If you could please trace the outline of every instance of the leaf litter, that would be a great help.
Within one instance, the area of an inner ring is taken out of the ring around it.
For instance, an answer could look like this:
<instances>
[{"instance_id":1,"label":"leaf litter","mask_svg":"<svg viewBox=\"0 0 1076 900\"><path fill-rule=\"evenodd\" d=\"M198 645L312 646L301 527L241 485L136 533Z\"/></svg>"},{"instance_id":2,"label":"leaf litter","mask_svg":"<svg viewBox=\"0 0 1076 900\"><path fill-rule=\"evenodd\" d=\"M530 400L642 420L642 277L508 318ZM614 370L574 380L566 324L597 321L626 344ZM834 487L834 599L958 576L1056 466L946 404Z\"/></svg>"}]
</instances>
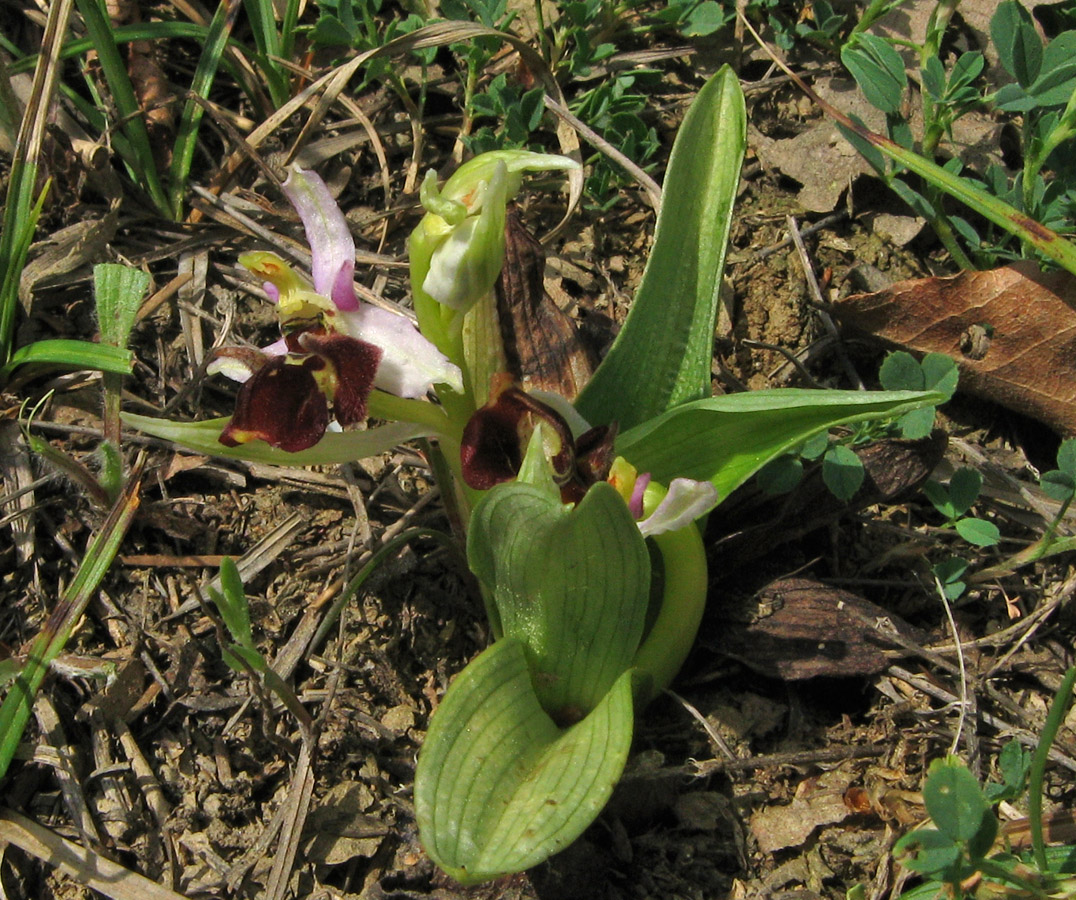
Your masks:
<instances>
[{"instance_id":1,"label":"leaf litter","mask_svg":"<svg viewBox=\"0 0 1076 900\"><path fill-rule=\"evenodd\" d=\"M414 448L307 475L234 461L177 457L173 448L128 434L151 451L144 510L45 690L64 731L30 729L25 756L5 786L3 879L8 897L82 897L87 859L117 897L147 876L169 896L472 897L434 872L417 841L409 792L426 722L451 677L488 642L480 603L456 558L421 545L405 551L341 612L337 627L315 635L348 578L374 550L411 523L447 529L425 461ZM913 490L928 466L916 462L900 482L912 492L874 492L850 509L823 509L794 495L781 505L748 489L735 499L736 521L712 521L707 538L715 575L703 638L677 688L707 727L670 697L647 710L628 777L605 815L576 845L538 870L477 892L499 897L741 896L789 889L836 898L863 882L879 897L893 881L884 861L894 822L904 829L923 818L915 797L927 758L943 753L953 737L952 703L960 696L951 639L926 575L929 556L944 544L935 514ZM202 291L163 294L135 334L141 377L127 383L134 412L225 415L230 399L197 375L203 351L231 334L262 343L268 319L235 275L234 255L255 245L237 220L220 214L211 236L142 229L124 205L109 249L151 269L157 288L175 283L187 241L210 246ZM975 588L956 618L983 724L967 737L986 774L1004 736L1031 742L1071 645L1073 577L1062 558ZM756 254L781 242L795 197L771 173L746 177L732 257L729 313L715 365L719 387L769 384L786 353L803 356L815 377L835 384L840 376L795 251ZM34 566L6 566L1 638L17 661L39 628L102 513L55 477L34 486ZM572 235L546 249L569 258L574 269L546 268L561 304L622 319L652 221L647 204L630 188L616 208L578 211ZM779 654L762 678L721 645L735 605L772 595L777 578L811 578L798 637L832 638L831 625L811 633L812 608L832 612L842 596L856 613L840 624L847 653L871 663L851 674L808 654L799 679L784 681L797 658ZM222 665L215 619L203 599L224 554L241 560L260 647L292 684L318 726L313 741L254 683ZM364 247L377 251L368 285L390 303L405 297L400 238L411 222L403 210L386 208L382 179L400 196L414 149L403 139L380 148L388 163L375 173L352 147L346 201L379 214L357 230ZM1035 538L1045 524L1023 450L981 423L950 423L960 438L944 451L950 469L972 454L999 473L979 505L1014 543ZM926 275L930 261L878 237L852 219L808 239L813 265L841 287L854 267L867 262L891 276ZM81 458L94 448L97 410L85 379L44 377L18 386L35 400L55 391L33 429L58 449ZM84 270L104 252L76 240L61 278L35 279L31 312L37 332L66 337L89 313ZM232 207L256 197L251 219L275 231L288 227L262 210L281 205L271 185L240 165L238 151L229 164L236 186L217 180ZM787 126L799 99L785 86L764 84L751 116L760 126ZM1056 806L1071 808L1074 741L1068 732L1057 749ZM109 211L74 195L49 215L57 228ZM682 108L698 78L672 61L661 89ZM3 483L12 525L31 522L14 494L28 484L18 459ZM908 622L902 645L880 644L863 619ZM848 344L863 379L873 378L879 357L871 346ZM391 101L369 114L382 134L396 133ZM526 213L552 222L557 212L530 198ZM984 293L981 284L952 292L957 299ZM82 871L63 862L77 846ZM998 353L996 328L984 360ZM668 136L676 121L654 119ZM1067 403L1057 386L1051 409Z\"/></svg>"}]
</instances>

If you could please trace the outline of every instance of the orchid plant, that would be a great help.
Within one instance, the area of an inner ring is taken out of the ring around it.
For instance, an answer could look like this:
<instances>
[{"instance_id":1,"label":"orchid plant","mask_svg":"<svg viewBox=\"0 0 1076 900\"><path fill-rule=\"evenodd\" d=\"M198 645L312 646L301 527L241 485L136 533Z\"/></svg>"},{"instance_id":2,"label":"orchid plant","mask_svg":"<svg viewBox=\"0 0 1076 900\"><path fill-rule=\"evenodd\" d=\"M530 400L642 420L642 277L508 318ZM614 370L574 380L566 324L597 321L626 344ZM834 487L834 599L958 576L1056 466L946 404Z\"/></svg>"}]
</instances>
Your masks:
<instances>
[{"instance_id":1,"label":"orchid plant","mask_svg":"<svg viewBox=\"0 0 1076 900\"><path fill-rule=\"evenodd\" d=\"M456 677L432 718L416 771L415 809L424 845L439 867L461 882L474 883L530 867L572 842L603 809L628 758L635 715L673 680L688 655L702 618L709 579L699 519L769 461L835 425L900 415L943 399L936 392L853 392L786 389L711 397L712 336L746 128L743 95L727 66L703 87L680 128L668 167L652 253L628 319L606 357L576 398L533 390L495 367L508 358L494 325L506 250L506 207L527 172L566 169L577 164L563 157L511 150L484 154L462 165L439 189L432 173L421 186L425 215L410 237L411 279L418 324L357 300L353 286L354 247L343 216L317 175L293 167L283 188L305 225L314 265L308 278L271 251L239 257L277 305L283 338L263 350L221 350L210 369L242 381L232 418L191 424L127 416L138 428L207 453L289 464L341 462L379 453L411 437L432 437L445 457L449 491L460 496L469 565L479 581L495 641ZM369 416L385 422L359 430L350 428Z\"/></svg>"}]
</instances>

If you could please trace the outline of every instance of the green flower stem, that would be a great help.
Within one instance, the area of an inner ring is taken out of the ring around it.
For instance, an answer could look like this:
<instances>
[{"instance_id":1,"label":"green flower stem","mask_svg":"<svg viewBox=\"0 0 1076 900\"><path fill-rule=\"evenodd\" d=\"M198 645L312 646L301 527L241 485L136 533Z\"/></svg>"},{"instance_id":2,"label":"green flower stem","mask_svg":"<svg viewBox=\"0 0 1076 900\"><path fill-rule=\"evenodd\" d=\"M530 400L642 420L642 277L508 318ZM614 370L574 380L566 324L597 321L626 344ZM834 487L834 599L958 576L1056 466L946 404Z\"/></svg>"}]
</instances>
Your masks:
<instances>
[{"instance_id":1,"label":"green flower stem","mask_svg":"<svg viewBox=\"0 0 1076 900\"><path fill-rule=\"evenodd\" d=\"M652 628L634 657L633 666L652 676L652 682L642 701L647 701L670 684L684 663L693 645L704 612L708 586L706 554L698 528L693 524L679 530L659 535L653 538L662 558L665 578L660 610Z\"/></svg>"}]
</instances>

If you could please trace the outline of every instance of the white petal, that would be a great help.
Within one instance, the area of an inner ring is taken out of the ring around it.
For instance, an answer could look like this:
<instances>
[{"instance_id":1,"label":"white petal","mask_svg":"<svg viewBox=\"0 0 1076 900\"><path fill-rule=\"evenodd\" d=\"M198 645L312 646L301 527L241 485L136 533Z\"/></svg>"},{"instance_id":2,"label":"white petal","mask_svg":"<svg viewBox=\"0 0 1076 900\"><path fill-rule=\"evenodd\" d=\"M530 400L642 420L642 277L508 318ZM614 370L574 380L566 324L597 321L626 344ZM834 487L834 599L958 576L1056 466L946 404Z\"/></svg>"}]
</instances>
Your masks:
<instances>
[{"instance_id":1,"label":"white petal","mask_svg":"<svg viewBox=\"0 0 1076 900\"><path fill-rule=\"evenodd\" d=\"M407 318L363 302L356 311L340 311L335 320L341 331L355 338L377 345L384 352L374 380L375 387L401 397L424 398L433 384L446 384L461 393L463 389L462 373L459 368L450 362Z\"/></svg>"},{"instance_id":2,"label":"white petal","mask_svg":"<svg viewBox=\"0 0 1076 900\"><path fill-rule=\"evenodd\" d=\"M688 525L714 507L718 501L718 493L716 488L711 482L705 481L701 482L685 478L676 478L670 483L667 495L648 518L638 523L640 531L644 537L648 537L680 529Z\"/></svg>"}]
</instances>

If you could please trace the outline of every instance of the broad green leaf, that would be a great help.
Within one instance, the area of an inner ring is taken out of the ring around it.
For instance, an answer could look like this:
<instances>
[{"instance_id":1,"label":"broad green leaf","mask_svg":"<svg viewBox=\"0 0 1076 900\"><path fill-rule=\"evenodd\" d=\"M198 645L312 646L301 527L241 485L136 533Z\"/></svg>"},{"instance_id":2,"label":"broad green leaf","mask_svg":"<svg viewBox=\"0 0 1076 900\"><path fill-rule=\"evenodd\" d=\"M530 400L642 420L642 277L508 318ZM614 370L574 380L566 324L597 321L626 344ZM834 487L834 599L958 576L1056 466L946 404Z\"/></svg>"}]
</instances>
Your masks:
<instances>
[{"instance_id":1,"label":"broad green leaf","mask_svg":"<svg viewBox=\"0 0 1076 900\"><path fill-rule=\"evenodd\" d=\"M524 647L540 703L558 720L584 714L593 708L630 665L642 638L650 592L651 568L645 543L622 497L607 482L594 485L573 509L537 487L510 482L492 489L475 508L468 531L468 558L470 566L497 609L505 637L518 639Z\"/></svg>"},{"instance_id":2,"label":"broad green leaf","mask_svg":"<svg viewBox=\"0 0 1076 900\"><path fill-rule=\"evenodd\" d=\"M1076 481L1069 473L1058 470L1053 470L1045 473L1040 477L1040 485L1045 493L1053 499L1063 502L1072 498L1076 489Z\"/></svg>"},{"instance_id":3,"label":"broad green leaf","mask_svg":"<svg viewBox=\"0 0 1076 900\"><path fill-rule=\"evenodd\" d=\"M871 392L777 389L716 397L683 405L620 435L615 449L641 472L649 472L657 481L665 483L678 476L713 481L722 499L774 457L794 449L815 434L840 424L899 416L913 408L939 403L943 398L939 394L927 392Z\"/></svg>"},{"instance_id":4,"label":"broad green leaf","mask_svg":"<svg viewBox=\"0 0 1076 900\"><path fill-rule=\"evenodd\" d=\"M879 383L887 390L923 390L925 386L925 375L922 367L913 356L905 351L897 351L887 355L879 370Z\"/></svg>"},{"instance_id":5,"label":"broad green leaf","mask_svg":"<svg viewBox=\"0 0 1076 900\"><path fill-rule=\"evenodd\" d=\"M314 447L294 453L276 449L263 442L257 441L235 447L227 447L219 442L219 435L228 421L227 417L187 423L126 413L122 417L126 424L156 437L173 442L192 451L208 455L279 465L292 466L340 464L379 454L412 439L431 436L436 433L434 429L410 423L393 423L358 431L339 433L328 432Z\"/></svg>"},{"instance_id":6,"label":"broad green leaf","mask_svg":"<svg viewBox=\"0 0 1076 900\"><path fill-rule=\"evenodd\" d=\"M847 502L852 498L862 485L865 475L862 463L853 451L845 445L836 444L827 451L822 461L822 475L824 483L837 499Z\"/></svg>"},{"instance_id":7,"label":"broad green leaf","mask_svg":"<svg viewBox=\"0 0 1076 900\"><path fill-rule=\"evenodd\" d=\"M1060 470L1072 476L1076 476L1076 439L1069 439L1062 442L1057 453L1057 463Z\"/></svg>"},{"instance_id":8,"label":"broad green leaf","mask_svg":"<svg viewBox=\"0 0 1076 900\"><path fill-rule=\"evenodd\" d=\"M898 420L898 425L902 438L910 440L916 440L926 438L932 433L935 419L935 411L933 407L927 407L907 413Z\"/></svg>"},{"instance_id":9,"label":"broad green leaf","mask_svg":"<svg viewBox=\"0 0 1076 900\"><path fill-rule=\"evenodd\" d=\"M593 711L577 724L561 730L546 713L536 697L522 642L505 638L484 651L455 679L433 717L419 758L415 779L415 811L423 844L432 859L451 877L464 884L475 883L531 867L567 846L592 822L608 800L626 762L633 730L632 671L625 671Z\"/></svg>"},{"instance_id":10,"label":"broad green leaf","mask_svg":"<svg viewBox=\"0 0 1076 900\"><path fill-rule=\"evenodd\" d=\"M950 399L955 392L959 378L959 371L955 362L950 356L940 353L928 353L921 362L922 369L924 376L924 388L928 390L937 391L943 394L946 400Z\"/></svg>"},{"instance_id":11,"label":"broad green leaf","mask_svg":"<svg viewBox=\"0 0 1076 900\"><path fill-rule=\"evenodd\" d=\"M955 530L963 539L974 546L985 547L995 546L1000 541L1000 531L996 525L988 521L973 517L961 519L955 523Z\"/></svg>"},{"instance_id":12,"label":"broad green leaf","mask_svg":"<svg viewBox=\"0 0 1076 900\"><path fill-rule=\"evenodd\" d=\"M712 344L730 226L746 139L746 117L742 92L733 71L725 66L702 88L684 119L671 152L652 252L628 317L611 350L577 400L577 409L594 425L616 421L628 429L682 403L709 396Z\"/></svg>"},{"instance_id":13,"label":"broad green leaf","mask_svg":"<svg viewBox=\"0 0 1076 900\"><path fill-rule=\"evenodd\" d=\"M107 344L98 344L82 341L63 339L49 339L35 342L21 348L12 355L8 363L0 369L0 382L5 381L19 366L34 364L53 366L71 369L90 369L121 374L130 374L133 368L133 356L127 349Z\"/></svg>"},{"instance_id":14,"label":"broad green leaf","mask_svg":"<svg viewBox=\"0 0 1076 900\"><path fill-rule=\"evenodd\" d=\"M941 878L958 863L961 857L961 848L952 838L935 829L926 828L916 830L904 835L894 846L893 855L907 868L925 875ZM937 884L930 885L933 897L937 892Z\"/></svg>"},{"instance_id":15,"label":"broad green leaf","mask_svg":"<svg viewBox=\"0 0 1076 900\"><path fill-rule=\"evenodd\" d=\"M937 828L951 840L967 842L972 840L991 828L988 820L992 820L994 832L997 824L975 778L959 758L950 756L932 762L923 789L924 802L928 813Z\"/></svg>"},{"instance_id":16,"label":"broad green leaf","mask_svg":"<svg viewBox=\"0 0 1076 900\"><path fill-rule=\"evenodd\" d=\"M949 493L952 503L954 515L962 515L968 511L978 498L982 487L982 476L976 469L969 467L963 467L954 472L949 485Z\"/></svg>"},{"instance_id":17,"label":"broad green leaf","mask_svg":"<svg viewBox=\"0 0 1076 900\"><path fill-rule=\"evenodd\" d=\"M957 514L947 488L936 481L928 481L922 485L921 489L924 494L941 515L945 516L947 520L953 520Z\"/></svg>"},{"instance_id":18,"label":"broad green leaf","mask_svg":"<svg viewBox=\"0 0 1076 900\"><path fill-rule=\"evenodd\" d=\"M844 46L841 51L841 61L853 76L869 102L884 113L895 113L900 110L907 81L903 61L895 49L883 38L870 34L860 33L855 36L854 44Z\"/></svg>"},{"instance_id":19,"label":"broad green leaf","mask_svg":"<svg viewBox=\"0 0 1076 900\"><path fill-rule=\"evenodd\" d=\"M1029 13L1016 0L1007 0L999 4L990 24L991 36L1003 67L1015 78L1022 87L1029 87L1039 75L1043 50L1041 40L1036 32Z\"/></svg>"},{"instance_id":20,"label":"broad green leaf","mask_svg":"<svg viewBox=\"0 0 1076 900\"><path fill-rule=\"evenodd\" d=\"M149 274L126 265L106 263L94 266L94 296L100 331L103 342L125 349L143 297L152 280Z\"/></svg>"}]
</instances>

